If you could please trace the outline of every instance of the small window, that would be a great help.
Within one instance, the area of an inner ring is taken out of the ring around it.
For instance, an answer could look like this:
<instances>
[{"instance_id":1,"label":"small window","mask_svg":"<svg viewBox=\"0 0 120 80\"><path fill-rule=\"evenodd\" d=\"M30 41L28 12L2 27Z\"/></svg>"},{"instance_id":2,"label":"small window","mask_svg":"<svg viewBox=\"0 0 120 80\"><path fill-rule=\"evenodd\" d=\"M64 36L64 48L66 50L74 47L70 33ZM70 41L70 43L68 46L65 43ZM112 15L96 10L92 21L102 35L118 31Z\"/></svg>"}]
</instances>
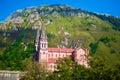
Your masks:
<instances>
[{"instance_id":1,"label":"small window","mask_svg":"<svg viewBox=\"0 0 120 80\"><path fill-rule=\"evenodd\" d=\"M45 52L42 53L45 54Z\"/></svg>"},{"instance_id":2,"label":"small window","mask_svg":"<svg viewBox=\"0 0 120 80\"><path fill-rule=\"evenodd\" d=\"M52 56L53 58L53 53Z\"/></svg>"},{"instance_id":3,"label":"small window","mask_svg":"<svg viewBox=\"0 0 120 80\"><path fill-rule=\"evenodd\" d=\"M63 56L64 58L64 53Z\"/></svg>"},{"instance_id":4,"label":"small window","mask_svg":"<svg viewBox=\"0 0 120 80\"><path fill-rule=\"evenodd\" d=\"M50 54L48 54L48 57L50 57Z\"/></svg>"},{"instance_id":5,"label":"small window","mask_svg":"<svg viewBox=\"0 0 120 80\"><path fill-rule=\"evenodd\" d=\"M44 44L44 48L46 48L46 44Z\"/></svg>"},{"instance_id":6,"label":"small window","mask_svg":"<svg viewBox=\"0 0 120 80\"><path fill-rule=\"evenodd\" d=\"M56 56L57 58L57 53Z\"/></svg>"},{"instance_id":7,"label":"small window","mask_svg":"<svg viewBox=\"0 0 120 80\"><path fill-rule=\"evenodd\" d=\"M51 67L52 69L52 64Z\"/></svg>"},{"instance_id":8,"label":"small window","mask_svg":"<svg viewBox=\"0 0 120 80\"><path fill-rule=\"evenodd\" d=\"M61 56L59 53L59 58Z\"/></svg>"}]
</instances>

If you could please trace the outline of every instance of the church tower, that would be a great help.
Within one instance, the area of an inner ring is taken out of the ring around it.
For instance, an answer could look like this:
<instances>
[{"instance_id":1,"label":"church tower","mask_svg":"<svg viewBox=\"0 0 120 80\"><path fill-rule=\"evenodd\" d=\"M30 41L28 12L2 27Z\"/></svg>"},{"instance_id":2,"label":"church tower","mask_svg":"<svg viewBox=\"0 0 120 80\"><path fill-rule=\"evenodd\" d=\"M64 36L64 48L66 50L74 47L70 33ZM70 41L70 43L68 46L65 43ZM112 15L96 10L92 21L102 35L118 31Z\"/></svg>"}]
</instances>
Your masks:
<instances>
[{"instance_id":1,"label":"church tower","mask_svg":"<svg viewBox=\"0 0 120 80\"><path fill-rule=\"evenodd\" d=\"M47 62L48 52L48 44L47 37L45 33L43 24L40 25L41 29L38 27L37 34L36 33L36 38L34 48L34 60L40 63L43 62Z\"/></svg>"}]
</instances>

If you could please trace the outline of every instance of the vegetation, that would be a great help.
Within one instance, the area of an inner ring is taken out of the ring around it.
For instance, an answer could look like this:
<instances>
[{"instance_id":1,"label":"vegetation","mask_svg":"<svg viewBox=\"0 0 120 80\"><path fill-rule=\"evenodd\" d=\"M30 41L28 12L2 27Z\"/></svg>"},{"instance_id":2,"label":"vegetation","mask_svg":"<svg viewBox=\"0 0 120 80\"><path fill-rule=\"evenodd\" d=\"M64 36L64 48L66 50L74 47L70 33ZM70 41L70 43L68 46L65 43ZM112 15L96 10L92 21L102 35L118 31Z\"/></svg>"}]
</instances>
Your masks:
<instances>
[{"instance_id":1,"label":"vegetation","mask_svg":"<svg viewBox=\"0 0 120 80\"><path fill-rule=\"evenodd\" d=\"M102 62L104 63L104 61L106 61L105 65L101 62L99 62L94 58L93 59L93 62L89 63L91 64L91 68L86 68L82 66L78 65L73 62L69 60L68 59L66 64L66 62L58 64L58 65L62 64L65 67L60 66L58 68L60 71L54 73L49 75L50 76L46 78L49 79L64 79L62 78L71 79L90 79L88 80L95 79L112 79L116 80L119 79L119 67L120 65L118 64L120 61L120 48L119 50L120 44L120 19L115 17L103 15L95 14L83 11L83 10L71 8L71 7L63 6L63 8L60 8L60 6L56 7L57 5L54 6L43 7L43 11L41 7L37 7L37 11L34 7L28 9L28 8L24 9L21 13L17 12L12 14L10 20L9 19L2 23L0 23L0 70L17 70L24 71L27 63L32 57L33 53L34 42L36 33L35 26L32 26L36 23L31 23L28 21L28 17L32 14L36 14L37 12L42 15L41 17L46 25L45 26L45 30L47 34L49 47L55 47L60 46L69 47L67 48L73 47L72 43L76 41L81 41L82 43L82 47L89 49L89 52L91 57L97 57L104 58L106 59ZM15 23L17 17L21 17L22 20L23 18L23 23ZM80 46L79 42L76 46ZM71 71L70 65L71 66L73 67ZM96 64L94 61L97 61ZM97 64L97 62L100 63L100 64ZM107 64L107 68L106 66L106 62ZM95 67L96 65L96 68L92 68ZM59 73L60 75L57 74ZM78 74L80 75L75 75Z\"/></svg>"},{"instance_id":2,"label":"vegetation","mask_svg":"<svg viewBox=\"0 0 120 80\"><path fill-rule=\"evenodd\" d=\"M33 47L33 45L29 44L27 45L30 47L27 48L22 44L19 42L14 43L13 45L6 47L6 48L3 53L4 54L0 55L0 61L1 59L0 64L1 67L0 68L2 70L23 70L27 62L26 63L27 59L30 59L28 58L32 57L32 53L31 52L33 51L30 51L34 49L32 49Z\"/></svg>"},{"instance_id":3,"label":"vegetation","mask_svg":"<svg viewBox=\"0 0 120 80\"><path fill-rule=\"evenodd\" d=\"M89 62L90 66L91 67L87 68L76 63L71 60L71 58L67 58L69 57L62 59L61 58L61 62L58 62L57 65L57 70L55 72L49 73L51 72L46 72L46 70L41 68L40 66L41 65L37 63L31 64L30 63L26 66L30 66L25 70L28 70L26 74L21 80L67 80L65 79L70 80L119 80L120 78L120 63L115 65L114 68L108 67L110 66L106 64L108 63L106 63L104 58L96 57L92 57Z\"/></svg>"},{"instance_id":4,"label":"vegetation","mask_svg":"<svg viewBox=\"0 0 120 80\"><path fill-rule=\"evenodd\" d=\"M75 15L76 16L68 16L64 17L60 16L55 17L51 16L43 17L44 21L46 21L46 19L52 21L50 24L45 26L45 29L48 37L49 47L56 47L59 45L61 45L65 47L72 47L73 45L72 46L73 41L78 41L78 40L82 41L82 46L88 49L89 49L91 57L92 56L94 56L107 57L107 61L111 64L108 65L114 65L119 62L120 62L120 48L119 50L120 39L119 34L120 36L120 32L113 29L112 30L112 25L109 23L93 16L90 16L84 15L84 17L79 18L79 17ZM3 30L1 28L0 33L0 69L11 70L23 70L25 65L25 61L31 57L32 57L34 42L36 32L37 31L33 29L27 26L28 27L24 27L15 27L18 29L8 29L10 28ZM80 45L78 42L78 46ZM17 65L20 64L21 62L21 65ZM26 49L26 50L23 49L27 48ZM90 30L85 30L88 29ZM56 42L57 40L57 44Z\"/></svg>"},{"instance_id":5,"label":"vegetation","mask_svg":"<svg viewBox=\"0 0 120 80\"><path fill-rule=\"evenodd\" d=\"M106 14L102 15L96 14L94 13L90 13L92 14L103 20L105 20L113 24L113 26L114 24L113 29L118 30L120 31L120 18L114 17L115 16L104 15Z\"/></svg>"},{"instance_id":6,"label":"vegetation","mask_svg":"<svg viewBox=\"0 0 120 80\"><path fill-rule=\"evenodd\" d=\"M98 48L98 42L94 43L92 43L90 44L91 50L92 55L93 54L96 53L96 49Z\"/></svg>"},{"instance_id":7,"label":"vegetation","mask_svg":"<svg viewBox=\"0 0 120 80\"><path fill-rule=\"evenodd\" d=\"M44 69L46 68L42 67L44 65L38 64L40 63L34 62L34 63L30 61L29 60L24 71L25 74L24 75L20 80L46 80L46 78L48 74L48 72Z\"/></svg>"}]
</instances>

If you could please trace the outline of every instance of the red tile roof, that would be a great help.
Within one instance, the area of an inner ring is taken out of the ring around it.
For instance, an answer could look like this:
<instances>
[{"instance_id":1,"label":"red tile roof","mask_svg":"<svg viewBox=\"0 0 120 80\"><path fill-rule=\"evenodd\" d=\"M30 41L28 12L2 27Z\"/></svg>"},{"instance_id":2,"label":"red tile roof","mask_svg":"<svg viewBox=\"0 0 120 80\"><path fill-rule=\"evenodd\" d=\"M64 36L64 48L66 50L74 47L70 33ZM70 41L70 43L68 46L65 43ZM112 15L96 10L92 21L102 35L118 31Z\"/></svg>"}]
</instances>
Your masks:
<instances>
[{"instance_id":1,"label":"red tile roof","mask_svg":"<svg viewBox=\"0 0 120 80\"><path fill-rule=\"evenodd\" d=\"M71 53L75 50L74 49L70 48L48 48L48 51L51 52L67 52Z\"/></svg>"}]
</instances>

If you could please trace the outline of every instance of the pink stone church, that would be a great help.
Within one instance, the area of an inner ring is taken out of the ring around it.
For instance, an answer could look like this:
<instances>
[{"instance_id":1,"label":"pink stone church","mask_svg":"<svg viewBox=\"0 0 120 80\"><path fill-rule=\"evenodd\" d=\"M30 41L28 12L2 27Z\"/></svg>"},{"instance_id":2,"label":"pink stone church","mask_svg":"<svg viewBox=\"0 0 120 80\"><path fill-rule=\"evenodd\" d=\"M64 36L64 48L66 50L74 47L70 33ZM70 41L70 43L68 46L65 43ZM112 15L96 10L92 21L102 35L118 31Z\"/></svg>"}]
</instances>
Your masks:
<instances>
[{"instance_id":1,"label":"pink stone church","mask_svg":"<svg viewBox=\"0 0 120 80\"><path fill-rule=\"evenodd\" d=\"M44 63L48 65L46 66L47 70L53 71L57 70L55 68L56 64L55 64L58 59L70 56L72 59L72 60L81 65L84 65L86 67L90 66L88 65L88 61L87 57L89 52L88 51L87 49L83 48L79 47L81 48L74 48L76 49L70 48L60 48L54 47L56 48L50 47L48 47L48 43L46 34L44 30L44 26L42 24L41 28L42 29L38 28L36 36L36 39L34 45L34 60L40 63Z\"/></svg>"}]
</instances>

